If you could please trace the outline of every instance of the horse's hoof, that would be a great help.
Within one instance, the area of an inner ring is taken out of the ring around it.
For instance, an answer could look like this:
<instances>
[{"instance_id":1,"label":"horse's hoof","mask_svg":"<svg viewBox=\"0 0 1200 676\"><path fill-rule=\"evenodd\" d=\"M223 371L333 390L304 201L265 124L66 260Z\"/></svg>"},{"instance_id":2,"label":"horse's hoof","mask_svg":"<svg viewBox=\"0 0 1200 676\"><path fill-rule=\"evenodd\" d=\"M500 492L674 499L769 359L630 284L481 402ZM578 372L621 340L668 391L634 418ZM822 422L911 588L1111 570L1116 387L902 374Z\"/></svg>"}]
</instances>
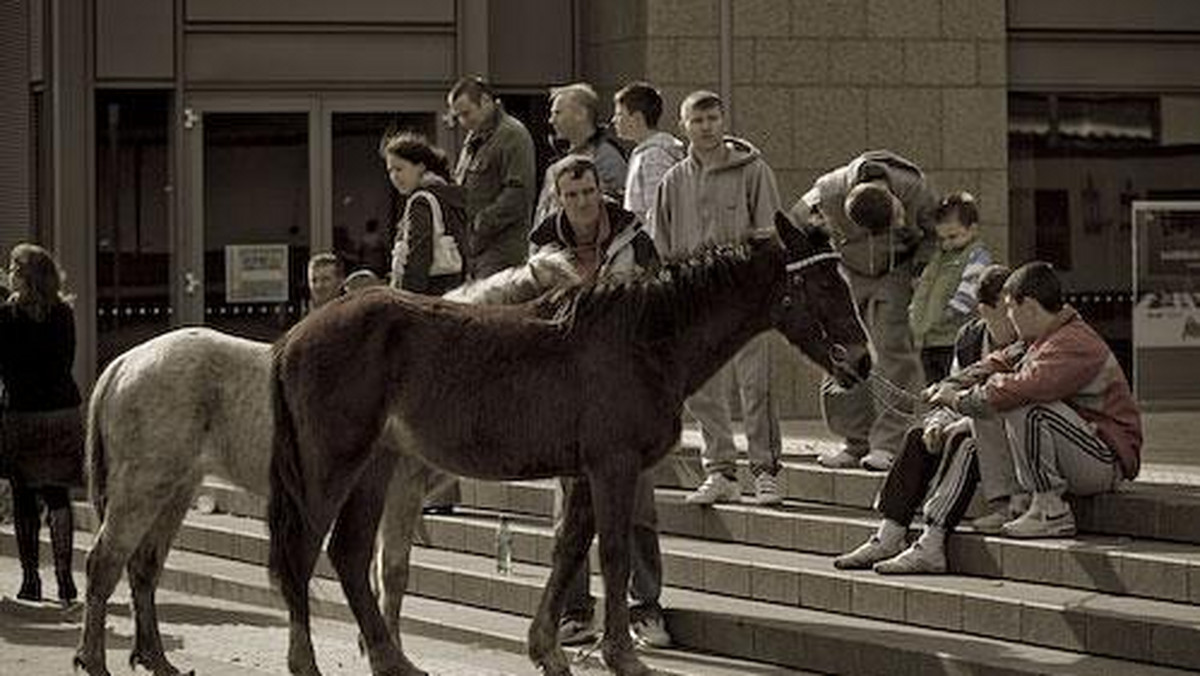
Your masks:
<instances>
[{"instance_id":1,"label":"horse's hoof","mask_svg":"<svg viewBox=\"0 0 1200 676\"><path fill-rule=\"evenodd\" d=\"M638 658L631 649L602 654L602 661L616 676L650 676L655 673Z\"/></svg>"},{"instance_id":2,"label":"horse's hoof","mask_svg":"<svg viewBox=\"0 0 1200 676\"><path fill-rule=\"evenodd\" d=\"M77 671L82 668L89 676L111 676L102 660L100 664L92 666L80 655L76 654L73 658L72 662L73 670Z\"/></svg>"},{"instance_id":3,"label":"horse's hoof","mask_svg":"<svg viewBox=\"0 0 1200 676\"><path fill-rule=\"evenodd\" d=\"M138 665L142 667L156 676L194 676L194 672L189 671L187 674L181 672L168 661L164 655L160 653L156 655L146 655L139 651L134 650L130 655L129 660L130 671L134 671Z\"/></svg>"},{"instance_id":4,"label":"horse's hoof","mask_svg":"<svg viewBox=\"0 0 1200 676\"><path fill-rule=\"evenodd\" d=\"M542 659L537 662L542 672L543 676L571 676L570 664L565 652L560 648L556 648L545 655Z\"/></svg>"}]
</instances>

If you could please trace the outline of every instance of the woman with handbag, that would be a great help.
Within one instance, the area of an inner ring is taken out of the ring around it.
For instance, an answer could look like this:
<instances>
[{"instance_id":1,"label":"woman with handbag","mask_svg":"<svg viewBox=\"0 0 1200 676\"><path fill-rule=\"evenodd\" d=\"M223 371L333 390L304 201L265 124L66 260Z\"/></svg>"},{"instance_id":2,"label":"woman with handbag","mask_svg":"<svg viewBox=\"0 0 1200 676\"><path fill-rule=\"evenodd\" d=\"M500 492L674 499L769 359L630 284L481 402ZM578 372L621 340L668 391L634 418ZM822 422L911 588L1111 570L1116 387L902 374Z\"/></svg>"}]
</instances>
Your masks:
<instances>
[{"instance_id":1,"label":"woman with handbag","mask_svg":"<svg viewBox=\"0 0 1200 676\"><path fill-rule=\"evenodd\" d=\"M465 194L463 188L451 182L448 160L441 150L429 144L425 137L411 132L386 135L380 145L380 154L385 161L390 182L407 201L398 226L392 254L392 287L428 295L441 295L463 283L468 265L464 259L467 221ZM458 483L439 471L429 475L424 511L428 513L450 513L461 497Z\"/></svg>"},{"instance_id":2,"label":"woman with handbag","mask_svg":"<svg viewBox=\"0 0 1200 676\"><path fill-rule=\"evenodd\" d=\"M15 529L23 577L18 599L41 601L42 593L38 564L41 502L46 508L60 602L71 603L78 597L71 570L74 527L68 490L83 485L84 434L80 391L72 376L76 337L73 311L62 285L63 274L54 258L42 246L19 243L11 252L9 273L12 294L0 307L0 376L4 380L8 398L4 419L5 474L12 485Z\"/></svg>"},{"instance_id":3,"label":"woman with handbag","mask_svg":"<svg viewBox=\"0 0 1200 676\"><path fill-rule=\"evenodd\" d=\"M451 183L447 158L441 150L430 145L424 137L409 131L384 137L380 149L391 183L406 200L404 211L398 226L392 254L392 287L429 295L441 295L463 282L466 219L465 196L462 188Z\"/></svg>"}]
</instances>

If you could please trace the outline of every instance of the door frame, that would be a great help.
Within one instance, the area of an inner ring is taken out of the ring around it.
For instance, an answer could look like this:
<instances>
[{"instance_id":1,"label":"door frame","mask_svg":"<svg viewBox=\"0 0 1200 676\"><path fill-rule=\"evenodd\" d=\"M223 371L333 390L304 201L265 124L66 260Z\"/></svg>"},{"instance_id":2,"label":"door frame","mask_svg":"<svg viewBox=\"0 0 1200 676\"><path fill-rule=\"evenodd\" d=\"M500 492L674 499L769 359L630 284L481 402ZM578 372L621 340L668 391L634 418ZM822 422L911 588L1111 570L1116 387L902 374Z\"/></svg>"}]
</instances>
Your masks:
<instances>
[{"instance_id":1,"label":"door frame","mask_svg":"<svg viewBox=\"0 0 1200 676\"><path fill-rule=\"evenodd\" d=\"M287 97L234 94L199 93L186 95L184 114L185 142L184 217L174 254L176 278L180 282L172 300L176 305L173 314L181 325L198 325L204 323L204 256L205 250L204 117L208 114L233 113L306 113L308 122L309 199L310 247L318 238L324 196L320 191L319 175L323 170L316 165L320 160L318 139L320 135L318 110L319 104L316 95Z\"/></svg>"},{"instance_id":2,"label":"door frame","mask_svg":"<svg viewBox=\"0 0 1200 676\"><path fill-rule=\"evenodd\" d=\"M447 152L452 171L458 148L457 134L440 122L440 117L446 110L443 95L429 92L412 92L404 94L382 94L330 93L319 97L317 113L320 128L318 160L320 169L319 186L321 197L319 220L313 220L320 226L314 228L313 251L331 250L333 243L333 224L334 218L332 161L333 151L333 115L344 113L385 113L389 112L434 114L439 117L436 137L429 140ZM381 173L384 168L381 159Z\"/></svg>"},{"instance_id":3,"label":"door frame","mask_svg":"<svg viewBox=\"0 0 1200 676\"><path fill-rule=\"evenodd\" d=\"M333 245L332 161L333 147L333 115L341 113L397 112L440 115L446 110L443 95L432 92L414 92L381 94L344 92L300 95L256 95L243 92L200 92L186 94L184 98L184 144L182 214L172 258L172 277L179 283L172 285L173 318L176 325L204 324L204 253L205 249L204 118L206 114L229 113L307 113L308 129L310 251L328 251ZM439 121L434 143L446 151L452 162L457 155L459 136Z\"/></svg>"}]
</instances>

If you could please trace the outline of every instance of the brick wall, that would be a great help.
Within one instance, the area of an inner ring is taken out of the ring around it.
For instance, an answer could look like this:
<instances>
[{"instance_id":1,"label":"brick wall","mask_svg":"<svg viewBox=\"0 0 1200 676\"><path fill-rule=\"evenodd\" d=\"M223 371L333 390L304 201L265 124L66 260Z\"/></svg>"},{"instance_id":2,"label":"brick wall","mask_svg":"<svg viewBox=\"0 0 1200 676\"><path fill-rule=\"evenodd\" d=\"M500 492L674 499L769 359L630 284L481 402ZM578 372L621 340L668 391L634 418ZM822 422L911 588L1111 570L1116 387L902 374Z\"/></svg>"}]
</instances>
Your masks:
<instances>
[{"instance_id":1,"label":"brick wall","mask_svg":"<svg viewBox=\"0 0 1200 676\"><path fill-rule=\"evenodd\" d=\"M1002 258L1008 249L1006 59L1006 17L1004 0L735 0L730 14L732 131L758 145L777 174L783 203L791 205L817 176L869 148L889 148L919 163L939 190L967 189L980 199L984 237ZM623 0L586 4L582 25L585 76L607 94L630 79L644 78L658 85L668 100L663 127L676 125L678 101L688 92L700 87L721 91L722 33L721 0ZM785 415L792 417L818 416L815 370L781 345L778 352L777 388Z\"/></svg>"}]
</instances>

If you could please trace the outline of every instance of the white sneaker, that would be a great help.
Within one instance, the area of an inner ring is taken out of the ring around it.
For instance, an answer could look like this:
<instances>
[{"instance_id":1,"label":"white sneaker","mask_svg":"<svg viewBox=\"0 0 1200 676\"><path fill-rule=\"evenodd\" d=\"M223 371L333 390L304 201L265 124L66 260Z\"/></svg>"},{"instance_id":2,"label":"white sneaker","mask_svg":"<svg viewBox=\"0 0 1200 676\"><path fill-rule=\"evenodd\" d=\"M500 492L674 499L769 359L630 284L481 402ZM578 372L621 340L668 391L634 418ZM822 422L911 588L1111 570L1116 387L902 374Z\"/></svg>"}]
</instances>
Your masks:
<instances>
[{"instance_id":1,"label":"white sneaker","mask_svg":"<svg viewBox=\"0 0 1200 676\"><path fill-rule=\"evenodd\" d=\"M891 467L894 460L894 454L889 451L878 449L874 449L861 459L859 463L862 468L869 471L880 472L887 472Z\"/></svg>"},{"instance_id":2,"label":"white sneaker","mask_svg":"<svg viewBox=\"0 0 1200 676\"><path fill-rule=\"evenodd\" d=\"M1030 495L1023 493L1015 494L1004 500L988 501L993 508L991 512L972 521L971 526L975 531L986 534L1000 534L1003 525L1019 517L1030 507Z\"/></svg>"},{"instance_id":3,"label":"white sneaker","mask_svg":"<svg viewBox=\"0 0 1200 676\"><path fill-rule=\"evenodd\" d=\"M909 548L892 558L875 563L873 567L874 571L881 574L892 574L896 575L913 574L938 574L945 573L947 567L944 552L933 550L923 547L919 541L914 543Z\"/></svg>"},{"instance_id":4,"label":"white sneaker","mask_svg":"<svg viewBox=\"0 0 1200 676\"><path fill-rule=\"evenodd\" d=\"M784 500L780 494L777 475L764 471L754 477L754 485L757 505L780 505Z\"/></svg>"},{"instance_id":5,"label":"white sneaker","mask_svg":"<svg viewBox=\"0 0 1200 676\"><path fill-rule=\"evenodd\" d=\"M720 502L728 502L735 503L741 501L740 487L737 482L729 479L720 473L708 474L704 482L692 493L686 497L686 503L696 505L710 505Z\"/></svg>"},{"instance_id":6,"label":"white sneaker","mask_svg":"<svg viewBox=\"0 0 1200 676\"><path fill-rule=\"evenodd\" d=\"M859 467L861 460L860 456L855 456L846 449L843 448L836 451L823 454L818 457L817 462L823 467L833 469L843 469Z\"/></svg>"},{"instance_id":7,"label":"white sneaker","mask_svg":"<svg viewBox=\"0 0 1200 676\"><path fill-rule=\"evenodd\" d=\"M906 542L902 539L894 543L884 543L877 535L873 535L870 539L855 549L834 559L835 568L842 570L864 569L871 568L875 563L892 558L904 550Z\"/></svg>"},{"instance_id":8,"label":"white sneaker","mask_svg":"<svg viewBox=\"0 0 1200 676\"><path fill-rule=\"evenodd\" d=\"M1076 535L1076 525L1070 506L1056 493L1036 493L1028 510L1019 517L1003 525L1000 531L1003 535L1014 538L1037 538L1070 537Z\"/></svg>"},{"instance_id":9,"label":"white sneaker","mask_svg":"<svg viewBox=\"0 0 1200 676\"><path fill-rule=\"evenodd\" d=\"M992 535L1001 533L1002 526L1015 518L1007 507L1003 507L978 518L974 519L971 523L972 528L977 532Z\"/></svg>"},{"instance_id":10,"label":"white sneaker","mask_svg":"<svg viewBox=\"0 0 1200 676\"><path fill-rule=\"evenodd\" d=\"M653 613L637 619L630 624L630 632L635 644L651 648L666 648L671 646L672 640L666 629L664 619L660 613Z\"/></svg>"}]
</instances>

